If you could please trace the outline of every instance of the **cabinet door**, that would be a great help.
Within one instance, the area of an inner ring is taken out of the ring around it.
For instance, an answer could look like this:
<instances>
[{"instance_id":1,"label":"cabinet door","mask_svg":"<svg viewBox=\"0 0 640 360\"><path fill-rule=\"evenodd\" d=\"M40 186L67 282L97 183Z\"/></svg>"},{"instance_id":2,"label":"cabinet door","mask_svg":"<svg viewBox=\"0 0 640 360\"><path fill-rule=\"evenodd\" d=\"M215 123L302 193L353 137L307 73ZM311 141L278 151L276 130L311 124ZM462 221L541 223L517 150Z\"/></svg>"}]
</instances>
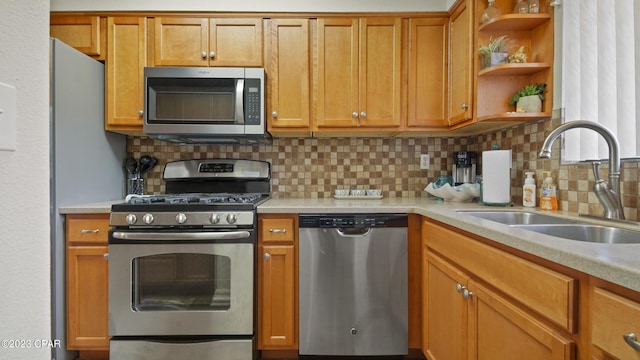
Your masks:
<instances>
[{"instance_id":1,"label":"cabinet door","mask_svg":"<svg viewBox=\"0 0 640 360\"><path fill-rule=\"evenodd\" d=\"M154 33L154 66L208 66L210 57L209 44L209 22L208 18L160 17L155 18Z\"/></svg>"},{"instance_id":2,"label":"cabinet door","mask_svg":"<svg viewBox=\"0 0 640 360\"><path fill-rule=\"evenodd\" d=\"M467 314L468 304L459 291L468 282L468 277L460 271L429 251L425 250L425 261L423 265L423 352L428 359L432 360L465 359L467 354Z\"/></svg>"},{"instance_id":3,"label":"cabinet door","mask_svg":"<svg viewBox=\"0 0 640 360\"><path fill-rule=\"evenodd\" d=\"M516 359L523 360L537 360L541 359L558 360L569 360L575 358L574 343L538 321L533 317L488 289L473 281L469 281L469 285L472 295L468 301L470 305L469 336L470 341L469 354L469 359L506 360Z\"/></svg>"},{"instance_id":4,"label":"cabinet door","mask_svg":"<svg viewBox=\"0 0 640 360\"><path fill-rule=\"evenodd\" d=\"M137 133L142 133L143 100L144 68L147 62L146 41L146 17L109 17L108 22L108 58L106 64L106 130Z\"/></svg>"},{"instance_id":5,"label":"cabinet door","mask_svg":"<svg viewBox=\"0 0 640 360\"><path fill-rule=\"evenodd\" d=\"M450 83L449 125L454 125L472 118L472 99L473 73L472 71L474 50L473 52L472 21L472 8L470 4L470 0L465 0L454 11L450 19L450 69L449 71Z\"/></svg>"},{"instance_id":6,"label":"cabinet door","mask_svg":"<svg viewBox=\"0 0 640 360\"><path fill-rule=\"evenodd\" d=\"M269 130L296 129L308 129L310 124L309 109L310 109L309 90L310 63L309 56L309 19L272 19L270 23L270 31L269 35L270 55L267 80L269 84L268 94L270 115L268 123Z\"/></svg>"},{"instance_id":7,"label":"cabinet door","mask_svg":"<svg viewBox=\"0 0 640 360\"><path fill-rule=\"evenodd\" d=\"M597 353L600 349L604 354L595 356L592 358L605 359L640 359L640 352L630 345L627 341L634 342L637 344L637 336L640 331L640 303L600 288L594 288L592 295L591 314L593 320L591 325L592 343L593 347L592 352ZM631 340L631 334L636 334L636 340ZM626 341L625 337L630 339Z\"/></svg>"},{"instance_id":8,"label":"cabinet door","mask_svg":"<svg viewBox=\"0 0 640 360\"><path fill-rule=\"evenodd\" d=\"M420 18L418 19L410 19L410 49L408 95L408 111L407 128L448 128L446 92L447 88L447 58L448 18Z\"/></svg>"},{"instance_id":9,"label":"cabinet door","mask_svg":"<svg viewBox=\"0 0 640 360\"><path fill-rule=\"evenodd\" d=\"M99 16L81 16L51 15L50 20L50 36L58 39L80 51L86 54L100 59L104 59L104 44L102 43L101 28L101 20Z\"/></svg>"},{"instance_id":10,"label":"cabinet door","mask_svg":"<svg viewBox=\"0 0 640 360\"><path fill-rule=\"evenodd\" d=\"M295 249L293 245L266 245L261 247L258 270L259 292L258 343L259 349L297 349L296 338L296 315L295 306L296 302L295 269Z\"/></svg>"},{"instance_id":11,"label":"cabinet door","mask_svg":"<svg viewBox=\"0 0 640 360\"><path fill-rule=\"evenodd\" d=\"M388 18L360 18L359 95L359 127L399 127L401 123L400 115L401 99L401 63L402 41L402 26L400 18L392 17Z\"/></svg>"},{"instance_id":12,"label":"cabinet door","mask_svg":"<svg viewBox=\"0 0 640 360\"><path fill-rule=\"evenodd\" d=\"M220 19L210 19L209 52L209 66L263 66L262 55L263 57L263 43L262 18L256 18L250 19L220 18Z\"/></svg>"},{"instance_id":13,"label":"cabinet door","mask_svg":"<svg viewBox=\"0 0 640 360\"><path fill-rule=\"evenodd\" d=\"M67 250L67 346L68 350L107 350L109 346L108 323L108 264L104 257L108 250L108 246L69 246Z\"/></svg>"},{"instance_id":14,"label":"cabinet door","mask_svg":"<svg viewBox=\"0 0 640 360\"><path fill-rule=\"evenodd\" d=\"M317 98L317 128L332 127L339 127L346 128L358 126L359 109L358 98L359 87L358 68L359 61L358 56L359 42L357 18L321 18L317 20L318 29L317 34L318 39Z\"/></svg>"}]
</instances>

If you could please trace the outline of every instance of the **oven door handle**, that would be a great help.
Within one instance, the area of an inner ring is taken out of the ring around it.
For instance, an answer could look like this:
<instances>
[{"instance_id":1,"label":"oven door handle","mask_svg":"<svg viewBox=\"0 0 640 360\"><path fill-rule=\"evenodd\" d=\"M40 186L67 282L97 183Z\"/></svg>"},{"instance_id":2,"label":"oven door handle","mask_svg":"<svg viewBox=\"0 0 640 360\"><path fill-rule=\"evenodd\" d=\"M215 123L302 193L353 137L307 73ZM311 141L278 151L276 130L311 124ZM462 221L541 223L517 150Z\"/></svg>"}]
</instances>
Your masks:
<instances>
[{"instance_id":1,"label":"oven door handle","mask_svg":"<svg viewBox=\"0 0 640 360\"><path fill-rule=\"evenodd\" d=\"M232 240L249 238L251 235L249 231L232 231L230 232L190 232L176 233L154 232L113 232L112 234L113 238L123 240L154 241L184 241L197 240L201 241L206 240Z\"/></svg>"}]
</instances>

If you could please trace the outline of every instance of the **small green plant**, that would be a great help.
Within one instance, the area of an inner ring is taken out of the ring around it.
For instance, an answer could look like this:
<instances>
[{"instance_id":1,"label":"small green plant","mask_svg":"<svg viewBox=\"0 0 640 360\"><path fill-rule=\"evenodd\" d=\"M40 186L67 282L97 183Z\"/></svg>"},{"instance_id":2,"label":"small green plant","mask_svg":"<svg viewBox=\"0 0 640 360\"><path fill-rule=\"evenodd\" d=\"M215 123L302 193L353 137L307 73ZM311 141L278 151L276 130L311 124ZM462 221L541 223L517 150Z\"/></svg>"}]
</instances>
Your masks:
<instances>
[{"instance_id":1,"label":"small green plant","mask_svg":"<svg viewBox=\"0 0 640 360\"><path fill-rule=\"evenodd\" d=\"M544 83L539 83L535 84L527 85L513 95L510 100L510 105L515 105L521 97L537 95L539 96L540 100L544 100L544 94L547 85Z\"/></svg>"},{"instance_id":2,"label":"small green plant","mask_svg":"<svg viewBox=\"0 0 640 360\"><path fill-rule=\"evenodd\" d=\"M489 56L493 53L505 53L509 51L513 46L512 41L506 37L506 34L495 39L494 40L491 36L487 45L483 44L481 46L478 50L479 54L483 56Z\"/></svg>"}]
</instances>

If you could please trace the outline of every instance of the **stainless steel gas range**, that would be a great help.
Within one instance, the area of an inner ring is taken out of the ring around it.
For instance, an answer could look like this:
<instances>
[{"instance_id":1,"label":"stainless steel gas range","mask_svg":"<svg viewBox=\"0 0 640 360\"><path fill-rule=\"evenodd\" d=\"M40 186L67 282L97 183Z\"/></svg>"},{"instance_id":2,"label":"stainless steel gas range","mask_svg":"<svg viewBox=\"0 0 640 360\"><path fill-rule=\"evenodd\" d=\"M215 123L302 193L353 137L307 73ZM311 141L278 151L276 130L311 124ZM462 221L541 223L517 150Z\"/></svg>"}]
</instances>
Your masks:
<instances>
[{"instance_id":1,"label":"stainless steel gas range","mask_svg":"<svg viewBox=\"0 0 640 360\"><path fill-rule=\"evenodd\" d=\"M255 270L257 230L256 206L268 198L270 191L270 163L259 161L220 159L173 161L165 166L163 178L166 182L167 193L162 195L132 196L125 203L112 205L111 214L111 229L109 233L109 308L110 356L112 360L148 359L163 360L186 358L193 359L253 359L255 352Z\"/></svg>"}]
</instances>

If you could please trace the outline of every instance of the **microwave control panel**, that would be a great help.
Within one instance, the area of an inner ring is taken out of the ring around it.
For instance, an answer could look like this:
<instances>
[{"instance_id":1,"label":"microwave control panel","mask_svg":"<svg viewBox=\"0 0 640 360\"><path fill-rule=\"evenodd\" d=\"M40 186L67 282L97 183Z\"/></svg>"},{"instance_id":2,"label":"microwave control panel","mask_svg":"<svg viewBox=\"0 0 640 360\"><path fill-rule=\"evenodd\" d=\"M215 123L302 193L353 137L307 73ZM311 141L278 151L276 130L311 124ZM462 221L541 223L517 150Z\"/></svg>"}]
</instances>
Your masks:
<instances>
[{"instance_id":1,"label":"microwave control panel","mask_svg":"<svg viewBox=\"0 0 640 360\"><path fill-rule=\"evenodd\" d=\"M262 111L261 106L261 79L245 79L245 125L259 125L261 122L261 115Z\"/></svg>"}]
</instances>

